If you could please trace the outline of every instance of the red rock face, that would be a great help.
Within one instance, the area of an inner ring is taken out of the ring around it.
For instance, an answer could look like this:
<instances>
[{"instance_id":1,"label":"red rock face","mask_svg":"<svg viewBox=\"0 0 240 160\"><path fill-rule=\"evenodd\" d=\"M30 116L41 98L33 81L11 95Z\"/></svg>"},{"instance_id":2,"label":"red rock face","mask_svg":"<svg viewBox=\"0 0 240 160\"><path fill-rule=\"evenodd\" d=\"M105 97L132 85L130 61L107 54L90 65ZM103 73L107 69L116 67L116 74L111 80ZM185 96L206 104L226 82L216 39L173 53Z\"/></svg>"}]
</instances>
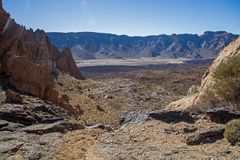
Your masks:
<instances>
[{"instance_id":1,"label":"red rock face","mask_svg":"<svg viewBox=\"0 0 240 160\"><path fill-rule=\"evenodd\" d=\"M33 63L26 57L20 56L21 57L15 56L13 56L7 60L5 68L5 73L8 78L10 84L14 85L18 90L25 91L39 97L39 98L56 103L58 103L58 93L54 91L55 84L54 81L53 77L50 71L49 70L42 67Z\"/></svg>"},{"instance_id":2,"label":"red rock face","mask_svg":"<svg viewBox=\"0 0 240 160\"><path fill-rule=\"evenodd\" d=\"M60 71L67 73L79 79L84 79L76 65L72 57L70 50L66 50L62 53L58 51L56 47L52 45L48 37L46 36L44 31L40 30L33 32L33 30L27 30L22 26L18 25L2 7L2 0L0 0L0 74L4 76L8 80L9 84L20 90L38 97L45 100L50 101L54 103L58 103L58 92L55 88L54 76Z\"/></svg>"},{"instance_id":3,"label":"red rock face","mask_svg":"<svg viewBox=\"0 0 240 160\"><path fill-rule=\"evenodd\" d=\"M65 49L59 56L56 63L57 63L57 68L62 71L68 73L73 76L77 78L78 79L83 79L83 77L80 73L78 68L77 68L71 53L71 50L69 49Z\"/></svg>"}]
</instances>

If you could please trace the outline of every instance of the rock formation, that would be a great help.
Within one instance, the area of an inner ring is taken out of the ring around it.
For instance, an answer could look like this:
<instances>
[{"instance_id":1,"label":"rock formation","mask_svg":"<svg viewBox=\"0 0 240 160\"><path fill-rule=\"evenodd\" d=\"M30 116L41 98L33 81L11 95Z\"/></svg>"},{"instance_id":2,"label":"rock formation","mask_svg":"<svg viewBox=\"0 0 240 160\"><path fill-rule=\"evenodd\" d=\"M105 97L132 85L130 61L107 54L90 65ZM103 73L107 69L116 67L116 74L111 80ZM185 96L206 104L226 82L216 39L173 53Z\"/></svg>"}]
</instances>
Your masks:
<instances>
[{"instance_id":1,"label":"rock formation","mask_svg":"<svg viewBox=\"0 0 240 160\"><path fill-rule=\"evenodd\" d=\"M201 104L204 97L205 96L206 96L209 89L213 88L213 86L215 82L213 75L214 72L218 66L222 63L227 61L232 57L239 55L240 55L240 38L238 38L223 50L218 57L213 63L207 71L203 77L200 88L198 89L197 93L183 98L175 102L171 103L168 107L173 108L185 108L195 105Z\"/></svg>"},{"instance_id":2,"label":"rock formation","mask_svg":"<svg viewBox=\"0 0 240 160\"><path fill-rule=\"evenodd\" d=\"M84 79L77 67L72 57L70 50L68 49L62 52L59 52L56 47L52 45L49 39L46 35L44 31L40 30L36 30L35 32L31 29L27 30L22 26L18 25L2 7L2 0L0 0L0 68L0 74L6 79L9 84L18 90L38 97L45 100L50 101L54 103L58 103L58 92L55 88L54 76L55 76L60 72L64 72L78 79Z\"/></svg>"}]
</instances>

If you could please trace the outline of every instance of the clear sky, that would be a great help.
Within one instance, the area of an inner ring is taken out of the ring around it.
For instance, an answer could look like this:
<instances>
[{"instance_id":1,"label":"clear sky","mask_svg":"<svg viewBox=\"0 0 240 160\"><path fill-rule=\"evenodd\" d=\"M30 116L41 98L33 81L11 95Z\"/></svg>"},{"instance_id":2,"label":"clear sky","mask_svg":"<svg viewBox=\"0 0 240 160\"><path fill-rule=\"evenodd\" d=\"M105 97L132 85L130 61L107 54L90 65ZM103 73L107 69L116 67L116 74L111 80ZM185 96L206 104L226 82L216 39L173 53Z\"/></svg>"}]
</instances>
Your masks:
<instances>
[{"instance_id":1,"label":"clear sky","mask_svg":"<svg viewBox=\"0 0 240 160\"><path fill-rule=\"evenodd\" d=\"M154 35L161 34L184 33L194 33L201 34L205 31L217 31L222 30L238 34L240 34L240 0L3 0L4 7L18 23L23 24L28 28L38 29L37 28L43 29L48 32L76 32L89 31L121 34L134 35Z\"/></svg>"}]
</instances>

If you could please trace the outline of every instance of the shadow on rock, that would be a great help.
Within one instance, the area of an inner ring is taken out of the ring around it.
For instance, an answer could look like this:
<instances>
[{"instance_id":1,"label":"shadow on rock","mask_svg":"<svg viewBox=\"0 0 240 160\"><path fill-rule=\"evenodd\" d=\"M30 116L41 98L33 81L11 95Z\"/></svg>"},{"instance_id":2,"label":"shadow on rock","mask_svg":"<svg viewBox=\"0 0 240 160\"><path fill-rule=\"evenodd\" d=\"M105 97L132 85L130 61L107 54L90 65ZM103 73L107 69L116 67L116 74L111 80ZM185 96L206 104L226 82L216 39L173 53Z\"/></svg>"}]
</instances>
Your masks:
<instances>
[{"instance_id":1,"label":"shadow on rock","mask_svg":"<svg viewBox=\"0 0 240 160\"><path fill-rule=\"evenodd\" d=\"M153 119L161 121L167 123L177 123L182 122L191 123L191 124L195 123L196 119L193 114L193 113L190 112L186 110L171 110L165 109L167 110L162 110L158 112L155 112L149 113L148 117Z\"/></svg>"}]
</instances>

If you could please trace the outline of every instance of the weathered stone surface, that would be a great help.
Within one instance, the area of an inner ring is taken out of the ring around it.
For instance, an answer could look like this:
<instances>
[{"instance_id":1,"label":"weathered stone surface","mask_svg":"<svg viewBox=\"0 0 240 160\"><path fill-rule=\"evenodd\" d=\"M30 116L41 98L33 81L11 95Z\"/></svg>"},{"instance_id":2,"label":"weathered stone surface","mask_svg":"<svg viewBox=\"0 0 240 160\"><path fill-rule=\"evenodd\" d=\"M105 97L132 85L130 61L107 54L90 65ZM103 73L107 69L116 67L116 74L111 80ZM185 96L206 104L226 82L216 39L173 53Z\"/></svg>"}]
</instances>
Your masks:
<instances>
[{"instance_id":1,"label":"weathered stone surface","mask_svg":"<svg viewBox=\"0 0 240 160\"><path fill-rule=\"evenodd\" d=\"M127 112L129 113L125 113L122 117L120 121L120 123L121 125L131 123L135 124L143 122L152 119L148 117L150 116L145 113L135 112Z\"/></svg>"},{"instance_id":2,"label":"weathered stone surface","mask_svg":"<svg viewBox=\"0 0 240 160\"><path fill-rule=\"evenodd\" d=\"M35 103L37 104L26 104L22 105L12 104L4 104L0 106L0 119L5 120L10 122L19 123L25 125L30 125L38 123L50 123L69 118L68 117L68 113L63 109L56 106L49 105L45 104L39 104Z\"/></svg>"},{"instance_id":3,"label":"weathered stone surface","mask_svg":"<svg viewBox=\"0 0 240 160\"><path fill-rule=\"evenodd\" d=\"M3 120L0 120L0 131L6 131L13 132L23 127L25 126L23 125L18 123L14 123Z\"/></svg>"},{"instance_id":4,"label":"weathered stone surface","mask_svg":"<svg viewBox=\"0 0 240 160\"><path fill-rule=\"evenodd\" d=\"M57 132L64 133L65 131L65 127L64 129L65 125L64 127L63 122L55 122L57 123L45 124L38 124L29 126L21 129L21 131L29 133L40 134L44 134L53 132Z\"/></svg>"},{"instance_id":5,"label":"weathered stone surface","mask_svg":"<svg viewBox=\"0 0 240 160\"><path fill-rule=\"evenodd\" d=\"M1 6L0 19L0 31L1 35L0 40L0 73L6 78L10 85L14 86L15 88L19 90L38 97L47 101L52 102L56 104L58 103L58 93L55 87L54 77L60 72L64 72L69 74L74 77L80 79L84 79L76 65L72 57L70 50L66 50L63 52L58 51L56 47L52 45L49 39L46 35L44 31L40 30L32 31L34 30L27 30L23 27L17 24L10 16Z\"/></svg>"},{"instance_id":6,"label":"weathered stone surface","mask_svg":"<svg viewBox=\"0 0 240 160\"><path fill-rule=\"evenodd\" d=\"M57 132L42 135L32 134L28 134L24 132L0 132L0 159L7 159L20 160L33 159L31 160L40 159L49 159L48 157L52 155L55 150L63 143L63 138L62 140L63 135L60 133L55 133Z\"/></svg>"},{"instance_id":7,"label":"weathered stone surface","mask_svg":"<svg viewBox=\"0 0 240 160\"><path fill-rule=\"evenodd\" d=\"M0 121L0 129L9 125L9 123L7 121L1 120Z\"/></svg>"},{"instance_id":8,"label":"weathered stone surface","mask_svg":"<svg viewBox=\"0 0 240 160\"><path fill-rule=\"evenodd\" d=\"M198 130L197 129L195 126L187 126L183 128L182 127L182 132L185 133L192 133Z\"/></svg>"},{"instance_id":9,"label":"weathered stone surface","mask_svg":"<svg viewBox=\"0 0 240 160\"><path fill-rule=\"evenodd\" d=\"M84 79L84 78L80 73L78 68L77 68L71 53L71 50L67 48L68 49L66 49L60 54L59 55L56 63L57 67L59 70L69 74L78 79Z\"/></svg>"},{"instance_id":10,"label":"weathered stone surface","mask_svg":"<svg viewBox=\"0 0 240 160\"><path fill-rule=\"evenodd\" d=\"M158 112L155 112L149 113L149 117L154 119L162 121L168 123L173 123L184 122L193 123L195 122L195 118L192 116L190 111L184 110L173 110L165 109L167 110L162 110Z\"/></svg>"},{"instance_id":11,"label":"weathered stone surface","mask_svg":"<svg viewBox=\"0 0 240 160\"><path fill-rule=\"evenodd\" d=\"M55 87L54 79L53 78L50 72L46 69L32 63L28 58L24 57L12 57L7 60L6 65L5 72L7 77L9 77L9 83L15 87L19 90L24 91L38 97L42 99L49 100L47 95L53 93L48 93L52 91L51 89ZM52 101L56 103L58 99L54 100L52 98Z\"/></svg>"},{"instance_id":12,"label":"weathered stone surface","mask_svg":"<svg viewBox=\"0 0 240 160\"><path fill-rule=\"evenodd\" d=\"M194 85L190 87L187 94L189 96L193 95L198 93L199 87L199 86Z\"/></svg>"},{"instance_id":13,"label":"weathered stone surface","mask_svg":"<svg viewBox=\"0 0 240 160\"><path fill-rule=\"evenodd\" d=\"M207 111L207 116L209 116L209 117L212 122L224 124L234 119L236 119L240 118L240 113L236 113L236 112L226 107L220 107L222 108L211 109Z\"/></svg>"},{"instance_id":14,"label":"weathered stone surface","mask_svg":"<svg viewBox=\"0 0 240 160\"><path fill-rule=\"evenodd\" d=\"M23 103L23 99L21 95L15 92L9 90L5 93L6 97L6 102L9 103L13 103L22 104Z\"/></svg>"},{"instance_id":15,"label":"weathered stone surface","mask_svg":"<svg viewBox=\"0 0 240 160\"><path fill-rule=\"evenodd\" d=\"M148 120L158 120L167 123L176 123L181 122L194 123L197 118L193 115L191 114L194 114L187 110L175 110L166 109L158 111L148 113L134 112L125 113L122 117L120 121L120 123L121 125L131 123L137 124L138 123L144 122Z\"/></svg>"},{"instance_id":16,"label":"weathered stone surface","mask_svg":"<svg viewBox=\"0 0 240 160\"><path fill-rule=\"evenodd\" d=\"M2 105L0 109L0 117L1 119L16 123L20 123L25 125L29 125L37 123L37 121L33 114L29 113L30 114L26 113L29 111L25 111L24 106L17 105L5 104L7 105Z\"/></svg>"},{"instance_id":17,"label":"weathered stone surface","mask_svg":"<svg viewBox=\"0 0 240 160\"><path fill-rule=\"evenodd\" d=\"M13 152L13 153L18 151L23 144L23 142L17 141L7 141L9 142L5 141L7 142L2 142L0 146L1 146L0 149L0 153L3 154L9 152Z\"/></svg>"},{"instance_id":18,"label":"weathered stone surface","mask_svg":"<svg viewBox=\"0 0 240 160\"><path fill-rule=\"evenodd\" d=\"M225 129L224 130L224 126L218 126L214 128L210 128L206 130L196 132L187 137L186 142L186 144L191 145L196 145L204 143L209 143L214 142L218 139L222 139L223 138L223 134Z\"/></svg>"},{"instance_id":19,"label":"weathered stone surface","mask_svg":"<svg viewBox=\"0 0 240 160\"><path fill-rule=\"evenodd\" d=\"M82 128L80 128L79 125L72 123L71 123L64 121L59 121L61 122L57 122L49 124L38 124L29 126L21 129L21 131L29 133L40 134L45 134L54 132L58 132L63 133L69 131L80 129L84 129Z\"/></svg>"}]
</instances>

